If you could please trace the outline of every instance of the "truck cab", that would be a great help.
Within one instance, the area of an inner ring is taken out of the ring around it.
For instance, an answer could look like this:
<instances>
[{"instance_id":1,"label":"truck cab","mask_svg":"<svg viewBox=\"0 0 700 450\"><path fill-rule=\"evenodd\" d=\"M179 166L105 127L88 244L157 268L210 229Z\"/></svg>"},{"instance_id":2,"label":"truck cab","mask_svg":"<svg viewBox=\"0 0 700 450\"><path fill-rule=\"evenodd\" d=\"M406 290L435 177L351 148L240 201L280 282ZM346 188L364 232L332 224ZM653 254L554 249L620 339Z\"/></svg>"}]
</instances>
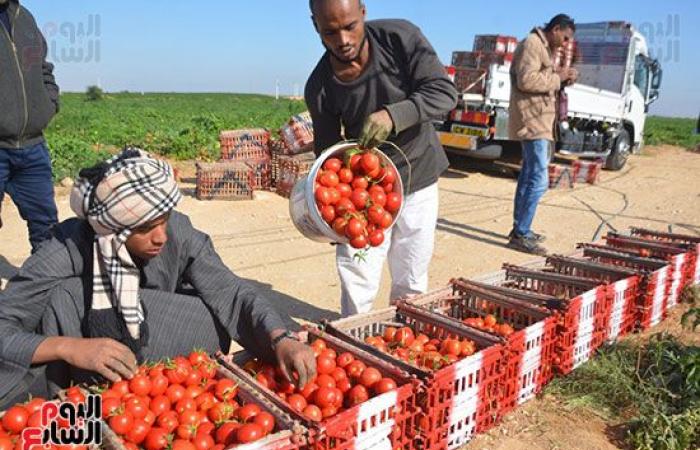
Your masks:
<instances>
[{"instance_id":1,"label":"truck cab","mask_svg":"<svg viewBox=\"0 0 700 450\"><path fill-rule=\"evenodd\" d=\"M577 83L564 89L568 100L568 113L555 124L556 135L555 150L563 154L576 155L581 158L602 159L608 169L619 170L624 166L630 153L639 151L643 145L644 124L650 104L658 98L662 75L660 64L649 57L646 39L627 22L598 22L577 25L573 65L579 72ZM448 151L480 158L496 159L500 157L504 146L508 141L508 108L510 96L510 82L508 57L486 67L466 67L452 66L447 69L461 93L459 104L446 120L436 125L442 143ZM466 60L453 56L453 62ZM473 52L454 52L464 54Z\"/></svg>"}]
</instances>

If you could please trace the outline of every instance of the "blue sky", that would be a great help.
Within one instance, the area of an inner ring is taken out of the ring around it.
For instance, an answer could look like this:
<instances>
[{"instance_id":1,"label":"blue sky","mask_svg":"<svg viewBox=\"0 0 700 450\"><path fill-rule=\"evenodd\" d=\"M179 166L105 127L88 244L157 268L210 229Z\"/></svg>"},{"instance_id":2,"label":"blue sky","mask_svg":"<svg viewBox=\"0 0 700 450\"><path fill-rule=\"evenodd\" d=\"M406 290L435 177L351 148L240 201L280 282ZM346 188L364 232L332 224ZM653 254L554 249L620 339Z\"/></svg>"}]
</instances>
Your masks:
<instances>
[{"instance_id":1,"label":"blue sky","mask_svg":"<svg viewBox=\"0 0 700 450\"><path fill-rule=\"evenodd\" d=\"M59 83L65 91L83 91L87 85L99 83L107 91L251 92L273 94L277 80L282 94L301 93L307 77L323 50L309 19L307 0L146 0L26 0L22 3L31 10L47 36ZM700 107L700 32L700 6L693 1L647 0L551 2L440 0L366 0L369 18L405 18L417 24L432 43L441 59L447 62L453 50L470 50L474 34L496 33L509 34L522 38L535 25L560 12L567 12L578 22L625 20L652 32L654 41L650 46L661 58L664 74L661 97L652 107L652 113L673 116L697 117ZM83 36L77 34L82 26Z\"/></svg>"}]
</instances>

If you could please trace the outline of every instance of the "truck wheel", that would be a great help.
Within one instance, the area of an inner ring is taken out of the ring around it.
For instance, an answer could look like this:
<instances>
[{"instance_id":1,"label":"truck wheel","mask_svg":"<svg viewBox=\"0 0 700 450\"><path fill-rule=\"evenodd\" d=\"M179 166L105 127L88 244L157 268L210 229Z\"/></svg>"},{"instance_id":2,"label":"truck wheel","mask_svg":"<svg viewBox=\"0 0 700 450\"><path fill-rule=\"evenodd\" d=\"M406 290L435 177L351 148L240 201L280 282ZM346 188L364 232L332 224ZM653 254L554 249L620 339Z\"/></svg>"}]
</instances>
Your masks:
<instances>
[{"instance_id":1,"label":"truck wheel","mask_svg":"<svg viewBox=\"0 0 700 450\"><path fill-rule=\"evenodd\" d=\"M609 170L619 171L624 167L630 154L631 148L629 133L623 128L616 138L612 150L608 156L604 167Z\"/></svg>"}]
</instances>

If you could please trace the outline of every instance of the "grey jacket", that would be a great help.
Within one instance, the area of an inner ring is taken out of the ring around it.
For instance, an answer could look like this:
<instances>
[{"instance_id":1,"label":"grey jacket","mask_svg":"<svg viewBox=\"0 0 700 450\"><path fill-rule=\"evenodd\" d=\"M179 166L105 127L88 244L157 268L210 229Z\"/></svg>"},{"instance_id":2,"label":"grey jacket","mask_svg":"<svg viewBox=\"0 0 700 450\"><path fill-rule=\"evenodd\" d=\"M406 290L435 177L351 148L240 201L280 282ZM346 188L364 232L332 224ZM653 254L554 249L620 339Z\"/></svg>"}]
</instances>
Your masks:
<instances>
[{"instance_id":1,"label":"grey jacket","mask_svg":"<svg viewBox=\"0 0 700 450\"><path fill-rule=\"evenodd\" d=\"M287 328L281 317L266 298L252 286L232 273L220 259L207 235L195 229L187 216L173 210L168 223L168 240L161 253L142 267L140 281L142 290L156 290L166 294L180 292L184 286L192 286L197 296L225 330L229 338L237 341L248 350L264 358L274 357L269 336L272 330ZM63 281L74 278L92 279L92 252L94 232L85 220L69 219L54 228L54 238L43 244L39 250L28 259L0 294L0 405L17 392L29 373L32 358L38 346L47 336L41 334L45 310L49 309L52 293ZM174 324L163 330L169 336L159 336L159 340L186 340L181 347L191 345L186 328L197 328L202 322L183 325L179 319L184 311L163 305L159 308L161 317L147 317L147 320ZM169 303L168 295L162 295L162 302Z\"/></svg>"},{"instance_id":2,"label":"grey jacket","mask_svg":"<svg viewBox=\"0 0 700 450\"><path fill-rule=\"evenodd\" d=\"M34 145L43 141L43 132L59 108L59 90L53 74L53 65L46 61L47 47L46 42L30 12L19 4L17 0L9 0L7 12L11 23L12 33L8 34L6 29L0 24L0 148L22 148Z\"/></svg>"}]
</instances>

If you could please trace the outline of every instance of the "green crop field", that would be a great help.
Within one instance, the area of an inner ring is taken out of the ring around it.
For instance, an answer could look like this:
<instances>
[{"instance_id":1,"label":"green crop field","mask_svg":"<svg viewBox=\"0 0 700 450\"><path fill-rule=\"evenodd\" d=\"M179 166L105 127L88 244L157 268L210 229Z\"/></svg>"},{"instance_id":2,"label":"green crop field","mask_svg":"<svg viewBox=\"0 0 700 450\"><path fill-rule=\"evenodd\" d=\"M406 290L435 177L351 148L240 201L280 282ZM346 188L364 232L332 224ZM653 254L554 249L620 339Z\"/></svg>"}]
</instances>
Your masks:
<instances>
[{"instance_id":1,"label":"green crop field","mask_svg":"<svg viewBox=\"0 0 700 450\"><path fill-rule=\"evenodd\" d=\"M68 93L61 96L61 110L51 124L46 134L53 156L55 180L74 175L79 168L88 166L105 157L109 152L127 145L136 145L148 151L175 159L216 159L218 155L218 134L220 130L251 127L263 127L276 130L291 116L306 109L303 101L284 99L276 100L271 96L238 94L215 94L150 93L144 95L133 93L105 94L101 100L88 101L83 93ZM669 144L692 148L700 144L700 136L693 134L695 123L694 119L677 119L652 116L648 118L646 128L646 145Z\"/></svg>"},{"instance_id":2,"label":"green crop field","mask_svg":"<svg viewBox=\"0 0 700 450\"><path fill-rule=\"evenodd\" d=\"M694 133L697 123L695 119L661 117L657 116L649 116L646 122L645 129L645 144L652 145L669 144L691 149L696 148L700 143L700 135Z\"/></svg>"},{"instance_id":3,"label":"green crop field","mask_svg":"<svg viewBox=\"0 0 700 450\"><path fill-rule=\"evenodd\" d=\"M271 96L238 94L139 94L131 93L105 94L101 100L87 102L85 94L70 93L61 95L61 111L55 118L46 133L52 153L54 168L54 177L57 181L66 176L73 176L78 169L92 164L106 156L108 151L113 151L126 145L136 145L148 151L176 159L216 159L218 155L218 135L220 130L251 127L263 127L275 130L285 123L291 116L305 110L304 102L285 99L276 100Z\"/></svg>"}]
</instances>

